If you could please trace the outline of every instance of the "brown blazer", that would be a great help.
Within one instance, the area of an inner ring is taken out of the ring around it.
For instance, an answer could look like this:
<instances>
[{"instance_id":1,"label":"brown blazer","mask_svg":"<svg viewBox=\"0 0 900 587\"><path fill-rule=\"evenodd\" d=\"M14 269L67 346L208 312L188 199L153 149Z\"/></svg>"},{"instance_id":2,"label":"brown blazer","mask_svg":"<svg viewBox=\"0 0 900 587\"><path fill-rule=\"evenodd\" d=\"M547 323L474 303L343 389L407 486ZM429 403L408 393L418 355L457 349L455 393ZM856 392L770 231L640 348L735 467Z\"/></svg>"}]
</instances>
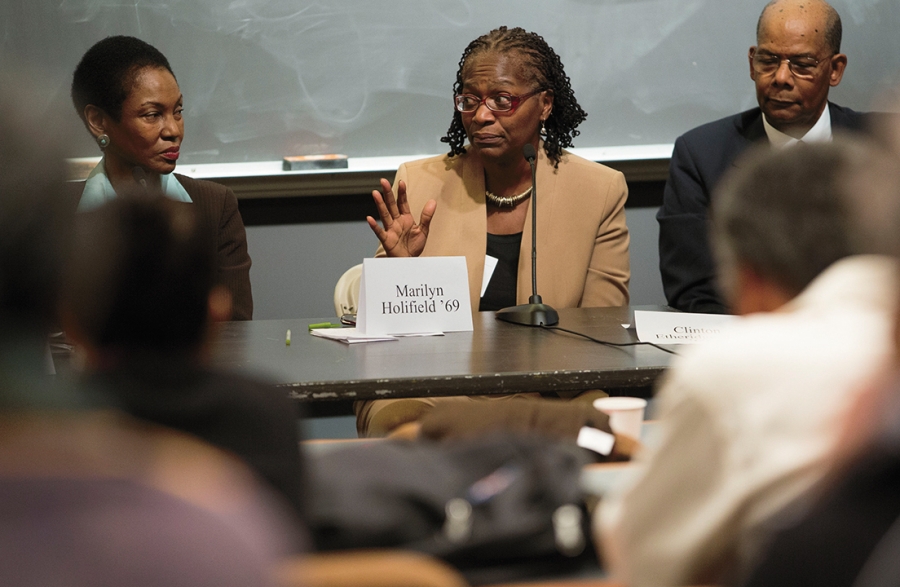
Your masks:
<instances>
[{"instance_id":1,"label":"brown blazer","mask_svg":"<svg viewBox=\"0 0 900 587\"><path fill-rule=\"evenodd\" d=\"M233 320L252 320L253 304L249 273L251 262L248 252L246 235L236 197L231 189L212 182L194 179L178 174L174 174L187 192L193 202L202 233L216 256L219 282L228 288L233 298ZM76 208L84 187L82 181L72 184L74 204Z\"/></svg>"},{"instance_id":2,"label":"brown blazer","mask_svg":"<svg viewBox=\"0 0 900 587\"><path fill-rule=\"evenodd\" d=\"M557 308L611 306L628 305L629 259L629 235L625 220L624 205L627 198L627 187L622 173L566 152L556 170L541 147L538 151L537 173L538 241L537 245L538 291L545 303ZM426 202L435 198L437 205L423 256L461 255L466 257L472 308L478 310L487 244L487 223L484 174L479 158L468 153L457 157L440 156L402 164L397 172L395 182L405 180L411 212L418 219ZM522 239L518 268L517 303L526 303L531 293L531 209L529 205ZM384 256L383 248L379 247L376 256Z\"/></svg>"}]
</instances>

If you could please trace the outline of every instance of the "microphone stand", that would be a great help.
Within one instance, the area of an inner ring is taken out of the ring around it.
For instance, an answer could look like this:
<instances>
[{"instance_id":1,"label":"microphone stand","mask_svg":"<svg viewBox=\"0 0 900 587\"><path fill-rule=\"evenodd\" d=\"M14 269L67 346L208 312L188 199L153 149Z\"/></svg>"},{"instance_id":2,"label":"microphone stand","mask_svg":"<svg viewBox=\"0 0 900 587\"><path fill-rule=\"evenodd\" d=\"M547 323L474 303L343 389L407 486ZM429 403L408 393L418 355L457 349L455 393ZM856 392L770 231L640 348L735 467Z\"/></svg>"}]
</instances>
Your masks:
<instances>
[{"instance_id":1,"label":"microphone stand","mask_svg":"<svg viewBox=\"0 0 900 587\"><path fill-rule=\"evenodd\" d=\"M532 261L532 294L529 298L529 303L501 309L496 312L497 319L512 323L530 326L540 326L544 325L551 326L559 323L559 317L557 311L550 306L542 303L541 297L537 292L537 277L536 268L537 252L536 243L537 239L536 200L536 153L532 144L526 144L523 149L523 153L531 168L532 180L532 249L531 253Z\"/></svg>"}]
</instances>

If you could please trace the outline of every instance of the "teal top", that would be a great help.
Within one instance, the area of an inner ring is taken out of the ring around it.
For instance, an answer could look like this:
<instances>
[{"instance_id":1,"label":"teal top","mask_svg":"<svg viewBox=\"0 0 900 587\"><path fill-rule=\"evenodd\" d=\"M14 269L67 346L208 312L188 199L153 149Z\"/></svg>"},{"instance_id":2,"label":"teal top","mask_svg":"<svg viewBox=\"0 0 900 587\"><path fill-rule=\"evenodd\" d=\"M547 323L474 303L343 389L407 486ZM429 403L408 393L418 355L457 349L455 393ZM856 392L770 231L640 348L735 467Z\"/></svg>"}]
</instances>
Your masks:
<instances>
[{"instance_id":1,"label":"teal top","mask_svg":"<svg viewBox=\"0 0 900 587\"><path fill-rule=\"evenodd\" d=\"M85 182L85 186L78 207L78 212L92 210L117 197L112 185L105 171L105 159L101 159L97 166L92 170ZM165 196L173 200L181 202L192 203L191 197L173 174L160 175L162 192Z\"/></svg>"}]
</instances>

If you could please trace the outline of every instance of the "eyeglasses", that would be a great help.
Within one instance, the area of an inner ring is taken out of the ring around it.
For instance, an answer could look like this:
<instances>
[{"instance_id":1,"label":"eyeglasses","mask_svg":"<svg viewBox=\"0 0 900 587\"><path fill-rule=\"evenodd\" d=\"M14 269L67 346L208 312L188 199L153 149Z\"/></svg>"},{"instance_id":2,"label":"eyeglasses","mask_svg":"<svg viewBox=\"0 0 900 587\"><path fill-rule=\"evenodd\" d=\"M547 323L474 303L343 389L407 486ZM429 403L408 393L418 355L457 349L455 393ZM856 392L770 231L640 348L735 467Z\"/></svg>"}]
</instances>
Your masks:
<instances>
[{"instance_id":1,"label":"eyeglasses","mask_svg":"<svg viewBox=\"0 0 900 587\"><path fill-rule=\"evenodd\" d=\"M529 93L519 96L514 96L507 94L498 94L480 98L474 95L468 94L459 94L454 97L455 107L460 112L474 112L483 104L490 110L494 112L502 112L506 114L511 114L527 99L543 91L543 89L538 89Z\"/></svg>"},{"instance_id":2,"label":"eyeglasses","mask_svg":"<svg viewBox=\"0 0 900 587\"><path fill-rule=\"evenodd\" d=\"M787 62L791 72L795 77L807 79L813 78L819 64L830 58L820 60L807 56L784 57L766 53L755 53L752 60L754 70L761 75L770 75L776 73L780 67L782 62Z\"/></svg>"}]
</instances>

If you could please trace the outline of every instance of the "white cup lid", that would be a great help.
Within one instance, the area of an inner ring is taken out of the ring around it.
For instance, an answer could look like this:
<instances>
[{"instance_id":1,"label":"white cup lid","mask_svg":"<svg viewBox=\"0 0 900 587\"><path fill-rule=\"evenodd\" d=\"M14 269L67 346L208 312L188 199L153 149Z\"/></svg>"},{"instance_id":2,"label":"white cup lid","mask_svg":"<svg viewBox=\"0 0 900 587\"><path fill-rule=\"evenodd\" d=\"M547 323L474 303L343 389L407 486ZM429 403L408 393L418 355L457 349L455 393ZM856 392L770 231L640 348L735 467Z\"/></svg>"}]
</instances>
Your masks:
<instances>
[{"instance_id":1,"label":"white cup lid","mask_svg":"<svg viewBox=\"0 0 900 587\"><path fill-rule=\"evenodd\" d=\"M606 397L604 398L599 398L593 401L593 405L595 409L603 411L610 410L629 410L642 409L646 407L647 403L646 399L631 397Z\"/></svg>"}]
</instances>

